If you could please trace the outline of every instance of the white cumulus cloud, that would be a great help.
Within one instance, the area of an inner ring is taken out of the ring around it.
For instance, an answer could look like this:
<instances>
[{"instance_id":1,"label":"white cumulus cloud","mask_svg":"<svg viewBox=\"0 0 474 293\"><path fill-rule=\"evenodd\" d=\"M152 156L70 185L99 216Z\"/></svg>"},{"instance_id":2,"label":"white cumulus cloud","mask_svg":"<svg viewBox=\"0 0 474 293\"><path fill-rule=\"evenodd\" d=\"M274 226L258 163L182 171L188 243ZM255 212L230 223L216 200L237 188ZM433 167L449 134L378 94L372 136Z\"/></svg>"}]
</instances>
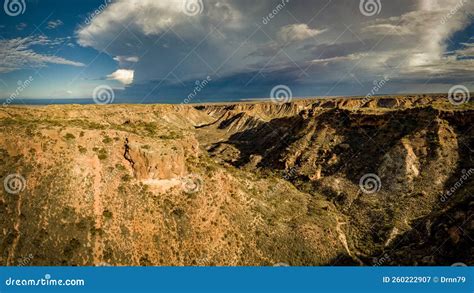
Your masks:
<instances>
[{"instance_id":1,"label":"white cumulus cloud","mask_svg":"<svg viewBox=\"0 0 474 293\"><path fill-rule=\"evenodd\" d=\"M128 85L133 83L134 75L134 70L126 69L118 69L118 70L114 72L107 76L107 79L112 80L116 80L120 82L125 85Z\"/></svg>"},{"instance_id":2,"label":"white cumulus cloud","mask_svg":"<svg viewBox=\"0 0 474 293\"><path fill-rule=\"evenodd\" d=\"M96 16L90 24L82 28L77 32L79 44L83 46L100 47L107 44L102 42L109 42L115 38L119 33L123 31L125 25L131 30L148 35L158 35L166 32L171 29L180 33L181 37L185 37L186 31L179 26L189 27L190 22L194 22L195 27L199 27L211 23L215 24L225 22L226 26L238 26L240 19L240 13L231 6L229 0L215 0L205 1L206 5L203 9L203 14L192 17L183 12L187 0L118 0L108 6L103 12Z\"/></svg>"}]
</instances>

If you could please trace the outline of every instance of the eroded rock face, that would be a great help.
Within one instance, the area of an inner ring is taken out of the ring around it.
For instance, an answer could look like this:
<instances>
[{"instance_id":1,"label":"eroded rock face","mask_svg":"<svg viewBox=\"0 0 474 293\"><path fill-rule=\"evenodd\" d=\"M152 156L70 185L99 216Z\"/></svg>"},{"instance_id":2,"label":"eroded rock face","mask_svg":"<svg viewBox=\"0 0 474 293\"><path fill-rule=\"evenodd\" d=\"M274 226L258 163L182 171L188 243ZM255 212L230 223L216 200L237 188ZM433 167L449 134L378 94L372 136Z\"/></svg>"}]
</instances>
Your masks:
<instances>
[{"instance_id":1,"label":"eroded rock face","mask_svg":"<svg viewBox=\"0 0 474 293\"><path fill-rule=\"evenodd\" d=\"M3 181L12 173L24 177L24 188L13 194L2 188L0 194L0 265L26 264L33 265L272 265L279 263L294 265L323 265L334 264L373 265L373 260L388 255L383 264L450 264L456 262L472 263L473 251L468 239L473 226L469 220L473 186L467 172L473 165L473 112L471 104L459 110L434 97L412 96L407 98L306 100L280 105L271 103L197 106L91 106L13 107L0 108L0 176ZM381 182L370 195L361 189L360 178L369 173L377 175ZM444 238L448 239L450 251L443 249L441 254L434 253ZM443 191L454 189L448 197Z\"/></svg>"},{"instance_id":2,"label":"eroded rock face","mask_svg":"<svg viewBox=\"0 0 474 293\"><path fill-rule=\"evenodd\" d=\"M393 192L406 192L414 189L414 181L420 174L420 169L421 167L419 159L415 153L409 140L404 139L384 156L382 164L378 169L378 173L388 188Z\"/></svg>"},{"instance_id":3,"label":"eroded rock face","mask_svg":"<svg viewBox=\"0 0 474 293\"><path fill-rule=\"evenodd\" d=\"M124 147L125 147L124 156L131 166L132 167L135 178L139 180L163 180L176 178L185 176L187 174L186 161L189 157L187 156L197 157L198 153L198 143L196 140L188 141L182 144L178 143L173 143L173 145L166 145L156 144L152 146L141 144L137 142L131 142L127 140Z\"/></svg>"}]
</instances>

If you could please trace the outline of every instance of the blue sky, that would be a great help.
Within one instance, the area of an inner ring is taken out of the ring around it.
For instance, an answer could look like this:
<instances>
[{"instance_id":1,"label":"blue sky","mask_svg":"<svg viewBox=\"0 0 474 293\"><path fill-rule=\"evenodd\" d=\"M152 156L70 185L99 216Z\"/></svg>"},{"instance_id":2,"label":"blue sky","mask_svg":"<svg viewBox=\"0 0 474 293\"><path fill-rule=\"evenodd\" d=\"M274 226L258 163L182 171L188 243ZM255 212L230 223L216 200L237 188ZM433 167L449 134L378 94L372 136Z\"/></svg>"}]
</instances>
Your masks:
<instances>
[{"instance_id":1,"label":"blue sky","mask_svg":"<svg viewBox=\"0 0 474 293\"><path fill-rule=\"evenodd\" d=\"M474 89L473 76L474 39L473 2L465 0L404 0L398 1L376 0L285 0L281 1L219 0L114 0L110 1L76 0L63 1L43 0L5 0L0 20L0 99L9 99L9 103L39 102L44 103L93 101L97 87L111 89L114 103L180 103L185 100L195 102L240 100L269 97L273 88L285 85L295 97L307 97L345 95L368 95L380 80L387 80L377 92L381 94L448 92L453 85L462 85L470 90ZM14 4L19 4L20 12L14 10Z\"/></svg>"}]
</instances>

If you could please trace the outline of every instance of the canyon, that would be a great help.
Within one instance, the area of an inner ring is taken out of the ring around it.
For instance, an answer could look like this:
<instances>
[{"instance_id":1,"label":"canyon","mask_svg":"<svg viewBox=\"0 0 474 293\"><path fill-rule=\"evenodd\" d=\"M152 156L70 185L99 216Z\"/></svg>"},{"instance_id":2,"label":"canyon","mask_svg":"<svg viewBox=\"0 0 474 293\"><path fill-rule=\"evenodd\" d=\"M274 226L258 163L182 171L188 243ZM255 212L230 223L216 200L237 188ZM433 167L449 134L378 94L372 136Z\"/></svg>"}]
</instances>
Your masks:
<instances>
[{"instance_id":1,"label":"canyon","mask_svg":"<svg viewBox=\"0 0 474 293\"><path fill-rule=\"evenodd\" d=\"M183 105L55 105L38 107L12 106L0 107L0 177L5 188L0 189L0 265L71 266L252 266L399 265L450 265L458 263L474 266L474 202L473 198L474 152L474 107L472 101L458 106L451 104L446 95L408 95L370 98L330 98L294 100L288 103L261 102ZM8 182L12 175L16 176L16 182Z\"/></svg>"}]
</instances>

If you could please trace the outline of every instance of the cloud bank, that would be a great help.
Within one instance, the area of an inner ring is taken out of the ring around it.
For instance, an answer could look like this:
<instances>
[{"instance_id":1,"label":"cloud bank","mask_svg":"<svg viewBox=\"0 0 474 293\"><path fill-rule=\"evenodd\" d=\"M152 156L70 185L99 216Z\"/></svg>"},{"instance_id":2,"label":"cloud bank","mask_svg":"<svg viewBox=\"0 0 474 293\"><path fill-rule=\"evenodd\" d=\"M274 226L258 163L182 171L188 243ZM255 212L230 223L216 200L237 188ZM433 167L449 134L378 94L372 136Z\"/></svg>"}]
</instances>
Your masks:
<instances>
[{"instance_id":1,"label":"cloud bank","mask_svg":"<svg viewBox=\"0 0 474 293\"><path fill-rule=\"evenodd\" d=\"M238 88L243 95L266 92L268 85L279 82L295 87L295 92L305 94L312 91L324 92L328 94L342 92L341 87L346 91L362 92L373 85L373 81L389 75L393 86L390 91L404 91L410 83L415 90L427 83L434 82L438 86L431 89L438 90L453 82L473 85L468 76L474 74L472 40L464 39L462 44L453 39L456 34L472 26L473 1L462 0L383 1L380 14L370 18L360 13L358 1L340 0L329 1L291 0L282 9L276 10L278 1L248 1L204 0L199 13L191 16L183 10L185 0L154 0L118 0L109 5L87 25L77 29L78 44L104 51L115 59L121 68L134 71L133 83L137 86L136 90L147 96L159 95L160 88L183 85L210 75L215 82L222 81L231 89ZM277 11L270 21L262 22L263 18L273 11ZM260 92L251 87L260 87ZM298 87L308 89L298 91Z\"/></svg>"}]
</instances>

